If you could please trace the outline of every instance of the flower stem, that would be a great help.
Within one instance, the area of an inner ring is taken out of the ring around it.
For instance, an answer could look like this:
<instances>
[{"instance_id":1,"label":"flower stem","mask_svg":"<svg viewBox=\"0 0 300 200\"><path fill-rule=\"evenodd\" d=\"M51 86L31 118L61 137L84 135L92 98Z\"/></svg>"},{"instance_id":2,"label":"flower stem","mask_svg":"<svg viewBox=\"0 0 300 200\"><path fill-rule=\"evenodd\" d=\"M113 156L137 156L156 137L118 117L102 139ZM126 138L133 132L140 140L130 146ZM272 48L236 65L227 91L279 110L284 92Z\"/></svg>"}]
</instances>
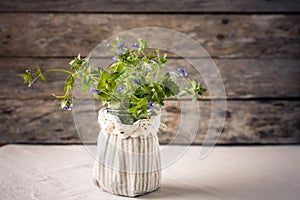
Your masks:
<instances>
[{"instance_id":1,"label":"flower stem","mask_svg":"<svg viewBox=\"0 0 300 200\"><path fill-rule=\"evenodd\" d=\"M45 72L62 72L67 73L73 75L73 72L67 70L54 68L55 69L45 70Z\"/></svg>"}]
</instances>

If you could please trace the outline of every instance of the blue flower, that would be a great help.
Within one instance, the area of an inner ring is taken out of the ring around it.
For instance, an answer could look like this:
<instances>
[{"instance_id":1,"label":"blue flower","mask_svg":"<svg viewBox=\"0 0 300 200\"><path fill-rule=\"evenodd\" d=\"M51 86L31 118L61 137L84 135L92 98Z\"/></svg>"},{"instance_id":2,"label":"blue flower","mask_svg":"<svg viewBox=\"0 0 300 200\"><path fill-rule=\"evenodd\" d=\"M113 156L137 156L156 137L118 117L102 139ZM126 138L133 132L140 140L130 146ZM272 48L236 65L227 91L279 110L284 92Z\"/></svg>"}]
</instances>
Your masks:
<instances>
[{"instance_id":1,"label":"blue flower","mask_svg":"<svg viewBox=\"0 0 300 200\"><path fill-rule=\"evenodd\" d=\"M114 63L114 62L118 61L118 56L117 58L116 56L112 58L112 62Z\"/></svg>"},{"instance_id":2,"label":"blue flower","mask_svg":"<svg viewBox=\"0 0 300 200\"><path fill-rule=\"evenodd\" d=\"M90 89L90 93L96 95L96 94L100 94L101 91L98 89L94 89L92 86Z\"/></svg>"},{"instance_id":3,"label":"blue flower","mask_svg":"<svg viewBox=\"0 0 300 200\"><path fill-rule=\"evenodd\" d=\"M66 105L65 105L61 108L65 111L71 111L73 108L73 104L72 102L69 106L69 107Z\"/></svg>"},{"instance_id":4,"label":"blue flower","mask_svg":"<svg viewBox=\"0 0 300 200\"><path fill-rule=\"evenodd\" d=\"M139 44L135 43L131 43L131 47L134 48L138 49L140 47Z\"/></svg>"},{"instance_id":5,"label":"blue flower","mask_svg":"<svg viewBox=\"0 0 300 200\"><path fill-rule=\"evenodd\" d=\"M141 81L140 80L136 80L135 78L134 83L134 84L141 85Z\"/></svg>"},{"instance_id":6,"label":"blue flower","mask_svg":"<svg viewBox=\"0 0 300 200\"><path fill-rule=\"evenodd\" d=\"M187 77L187 70L183 68L180 67L176 70L178 71L180 76L183 77Z\"/></svg>"},{"instance_id":7,"label":"blue flower","mask_svg":"<svg viewBox=\"0 0 300 200\"><path fill-rule=\"evenodd\" d=\"M125 51L127 47L125 42L122 41L118 43L117 48L119 51L124 52Z\"/></svg>"},{"instance_id":8,"label":"blue flower","mask_svg":"<svg viewBox=\"0 0 300 200\"><path fill-rule=\"evenodd\" d=\"M148 107L152 110L156 109L155 108L155 107L154 103L150 101L149 103L148 101Z\"/></svg>"},{"instance_id":9,"label":"blue flower","mask_svg":"<svg viewBox=\"0 0 300 200\"><path fill-rule=\"evenodd\" d=\"M71 111L73 108L73 103L71 103L68 109L68 111Z\"/></svg>"},{"instance_id":10,"label":"blue flower","mask_svg":"<svg viewBox=\"0 0 300 200\"><path fill-rule=\"evenodd\" d=\"M123 85L116 90L119 92L121 92L126 90L126 86Z\"/></svg>"}]
</instances>

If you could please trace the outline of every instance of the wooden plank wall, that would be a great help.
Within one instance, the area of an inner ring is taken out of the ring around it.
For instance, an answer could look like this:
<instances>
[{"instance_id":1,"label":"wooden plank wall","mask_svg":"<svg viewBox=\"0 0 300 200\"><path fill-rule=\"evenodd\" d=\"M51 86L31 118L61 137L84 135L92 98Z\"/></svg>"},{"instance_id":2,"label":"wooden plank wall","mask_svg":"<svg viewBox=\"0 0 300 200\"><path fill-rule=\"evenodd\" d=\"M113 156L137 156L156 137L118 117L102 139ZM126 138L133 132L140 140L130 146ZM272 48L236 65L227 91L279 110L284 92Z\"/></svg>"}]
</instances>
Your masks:
<instances>
[{"instance_id":1,"label":"wooden plank wall","mask_svg":"<svg viewBox=\"0 0 300 200\"><path fill-rule=\"evenodd\" d=\"M65 77L58 75L49 75L49 85L28 89L16 75L22 72L25 67L32 66L37 62L42 66L49 68L60 66L67 66L68 61L79 53L85 55L101 41L119 32L133 28L151 26L163 27L179 31L191 37L200 43L213 58L223 77L227 95L227 107L225 127L217 126L216 131L223 130L218 144L291 144L300 143L300 65L300 3L296 0L265 1L261 0L246 1L212 0L208 1L192 0L173 1L169 0L88 0L46 0L42 1L26 0L16 0L12 1L0 0L0 137L0 143L80 143L71 113L57 110L58 102L51 97L50 93L59 93ZM168 143L173 139L176 126L180 121L180 111L175 101L169 100L166 104L166 115L167 130L160 133L160 143ZM198 134L193 143L201 144L209 124L211 103L208 95L204 100L198 100L202 114ZM91 143L95 141L95 134L85 139ZM183 138L176 143L185 143Z\"/></svg>"}]
</instances>

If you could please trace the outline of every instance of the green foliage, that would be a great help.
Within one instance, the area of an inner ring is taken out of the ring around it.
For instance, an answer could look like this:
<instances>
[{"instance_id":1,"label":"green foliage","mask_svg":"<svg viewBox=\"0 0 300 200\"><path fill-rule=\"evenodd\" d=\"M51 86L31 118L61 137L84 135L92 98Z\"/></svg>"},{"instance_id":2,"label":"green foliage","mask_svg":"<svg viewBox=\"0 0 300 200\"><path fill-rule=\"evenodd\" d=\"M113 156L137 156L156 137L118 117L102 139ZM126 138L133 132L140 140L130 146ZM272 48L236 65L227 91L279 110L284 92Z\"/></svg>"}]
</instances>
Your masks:
<instances>
[{"instance_id":1,"label":"green foliage","mask_svg":"<svg viewBox=\"0 0 300 200\"><path fill-rule=\"evenodd\" d=\"M33 82L33 77L32 73L30 69L26 69L28 70L25 70L25 74L20 74L18 75L24 79L24 83L28 83L28 87L32 87L31 86Z\"/></svg>"},{"instance_id":2,"label":"green foliage","mask_svg":"<svg viewBox=\"0 0 300 200\"><path fill-rule=\"evenodd\" d=\"M70 64L72 69L78 69L82 68L82 67L85 63L85 59L81 59L80 56L80 54L72 60L69 64Z\"/></svg>"},{"instance_id":3,"label":"green foliage","mask_svg":"<svg viewBox=\"0 0 300 200\"><path fill-rule=\"evenodd\" d=\"M23 78L24 82L24 83L28 83L28 87L31 87L34 82L39 78L43 81L46 82L46 79L44 75L43 74L43 73L38 64L36 64L36 70L32 72L30 69L25 70L25 73L23 74L19 74L19 76Z\"/></svg>"},{"instance_id":4,"label":"green foliage","mask_svg":"<svg viewBox=\"0 0 300 200\"><path fill-rule=\"evenodd\" d=\"M46 79L41 70L38 64L36 63L37 72L39 77L42 81L46 82Z\"/></svg>"},{"instance_id":5,"label":"green foliage","mask_svg":"<svg viewBox=\"0 0 300 200\"><path fill-rule=\"evenodd\" d=\"M64 91L67 93L71 92L74 86L74 82L75 82L73 75L69 75L66 80L66 85L65 83Z\"/></svg>"},{"instance_id":6,"label":"green foliage","mask_svg":"<svg viewBox=\"0 0 300 200\"><path fill-rule=\"evenodd\" d=\"M106 69L100 66L96 69L90 69L89 58L81 58L79 53L70 63L70 70L58 69L43 70L36 64L36 70L25 70L25 74L19 74L30 87L37 79L46 80L44 73L51 72L63 72L68 74L64 88L65 94L61 96L54 96L59 99L61 99L61 103L60 107L65 110L70 110L72 107L72 92L76 77L81 81L81 90L86 93L91 92L95 98L101 100L102 104L108 107L122 110L131 115L134 120L145 118L149 118L150 111L164 105L164 99L170 97L174 97L178 95L193 95L194 100L205 93L206 89L200 86L202 85L189 78L186 79L190 82L190 87L182 88L177 84L177 79L186 77L186 72L182 75L173 72L169 72L162 74L161 71L165 65L169 61L166 54L162 54L158 48L155 53L149 52L146 41L139 39L137 43L132 44L129 47L121 38L117 38L111 45L111 47L114 57L110 66Z\"/></svg>"},{"instance_id":7,"label":"green foliage","mask_svg":"<svg viewBox=\"0 0 300 200\"><path fill-rule=\"evenodd\" d=\"M175 75L170 73L167 73L163 75L160 81L162 85L164 88L164 90L166 97L169 97L177 95L180 91L180 89L178 85L176 83L176 77Z\"/></svg>"},{"instance_id":8,"label":"green foliage","mask_svg":"<svg viewBox=\"0 0 300 200\"><path fill-rule=\"evenodd\" d=\"M190 81L191 87L186 90L188 94L192 94L193 95L193 99L194 101L196 100L198 96L203 96L206 91L206 88L203 88L200 83L198 83L194 80L188 78L189 83Z\"/></svg>"}]
</instances>

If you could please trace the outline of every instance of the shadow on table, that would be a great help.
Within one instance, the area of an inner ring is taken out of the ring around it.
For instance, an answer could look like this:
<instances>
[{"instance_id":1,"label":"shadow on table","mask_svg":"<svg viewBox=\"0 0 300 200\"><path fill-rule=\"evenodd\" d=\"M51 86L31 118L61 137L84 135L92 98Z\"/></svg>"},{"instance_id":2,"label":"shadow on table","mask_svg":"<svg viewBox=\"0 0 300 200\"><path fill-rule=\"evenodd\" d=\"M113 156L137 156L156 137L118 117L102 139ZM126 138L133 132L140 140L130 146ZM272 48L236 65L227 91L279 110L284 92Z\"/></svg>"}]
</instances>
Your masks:
<instances>
[{"instance_id":1,"label":"shadow on table","mask_svg":"<svg viewBox=\"0 0 300 200\"><path fill-rule=\"evenodd\" d=\"M138 199L189 199L218 199L222 199L215 194L221 193L219 192L221 191L217 192L219 190L217 189L206 186L201 186L197 187L188 185L182 185L178 184L180 185L162 185L160 189L157 191L138 197Z\"/></svg>"}]
</instances>

